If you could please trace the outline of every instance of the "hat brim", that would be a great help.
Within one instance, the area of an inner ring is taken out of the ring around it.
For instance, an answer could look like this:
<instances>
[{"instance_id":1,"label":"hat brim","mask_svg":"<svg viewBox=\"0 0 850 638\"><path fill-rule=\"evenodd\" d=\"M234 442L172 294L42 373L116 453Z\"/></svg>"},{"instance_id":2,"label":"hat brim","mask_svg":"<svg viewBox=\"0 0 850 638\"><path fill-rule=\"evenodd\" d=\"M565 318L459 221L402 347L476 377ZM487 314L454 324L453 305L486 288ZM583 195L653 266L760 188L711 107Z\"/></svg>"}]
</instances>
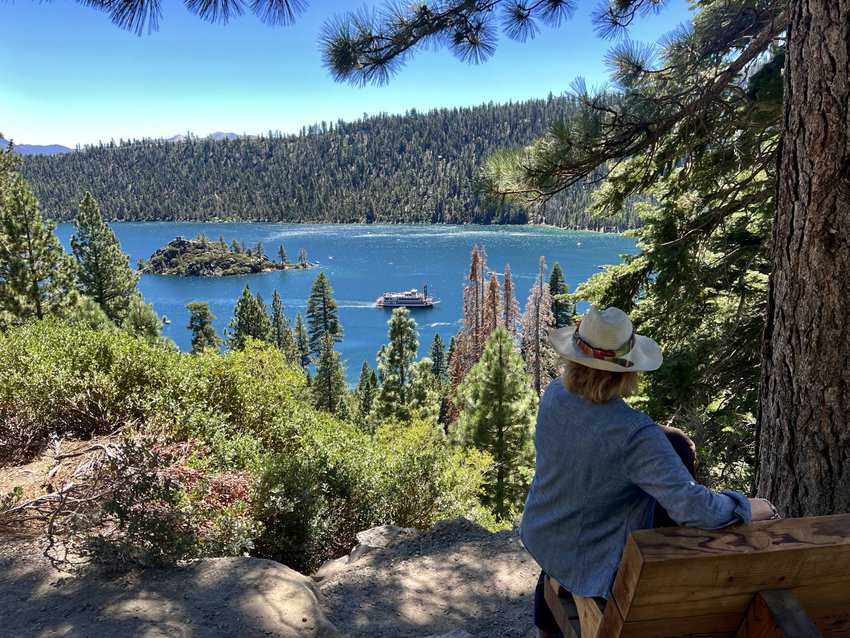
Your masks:
<instances>
[{"instance_id":1,"label":"hat brim","mask_svg":"<svg viewBox=\"0 0 850 638\"><path fill-rule=\"evenodd\" d=\"M550 331L549 341L554 350L562 358L589 367L602 370L624 372L643 372L656 370L662 365L663 357L660 347L656 342L648 337L640 335L635 335L635 342L630 352L621 358L631 361L633 365L627 367L613 362L595 358L586 354L576 347L573 336L577 326L573 325Z\"/></svg>"}]
</instances>

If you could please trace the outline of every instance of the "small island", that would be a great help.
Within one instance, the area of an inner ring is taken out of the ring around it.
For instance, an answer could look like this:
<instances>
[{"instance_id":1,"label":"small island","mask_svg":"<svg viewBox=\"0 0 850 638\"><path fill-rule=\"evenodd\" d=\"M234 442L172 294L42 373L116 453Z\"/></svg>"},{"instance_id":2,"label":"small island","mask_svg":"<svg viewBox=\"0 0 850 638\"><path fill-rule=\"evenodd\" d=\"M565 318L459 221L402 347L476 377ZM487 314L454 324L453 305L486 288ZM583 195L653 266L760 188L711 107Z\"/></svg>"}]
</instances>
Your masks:
<instances>
[{"instance_id":1,"label":"small island","mask_svg":"<svg viewBox=\"0 0 850 638\"><path fill-rule=\"evenodd\" d=\"M288 260L284 247L280 245L278 251L278 260L272 260L266 255L262 242L251 248L234 240L228 245L223 238L212 241L202 234L194 239L189 239L179 236L155 252L147 262L140 263L140 272L149 274L182 276L217 277L267 272L276 270L307 269L318 266L318 262L310 262L304 249L300 249L297 261L293 262Z\"/></svg>"}]
</instances>

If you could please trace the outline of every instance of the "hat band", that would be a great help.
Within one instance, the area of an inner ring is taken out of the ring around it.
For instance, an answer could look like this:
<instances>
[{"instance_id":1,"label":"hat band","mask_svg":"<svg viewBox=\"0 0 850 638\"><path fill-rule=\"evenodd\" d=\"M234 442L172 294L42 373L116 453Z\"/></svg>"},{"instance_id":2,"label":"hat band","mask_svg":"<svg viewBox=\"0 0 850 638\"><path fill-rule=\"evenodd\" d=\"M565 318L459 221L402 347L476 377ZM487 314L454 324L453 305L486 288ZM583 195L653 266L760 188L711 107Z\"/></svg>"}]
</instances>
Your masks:
<instances>
[{"instance_id":1,"label":"hat band","mask_svg":"<svg viewBox=\"0 0 850 638\"><path fill-rule=\"evenodd\" d=\"M579 329L581 321L578 321L573 336L574 343L579 350L586 355L595 359L607 361L627 368L634 366L634 362L624 357L630 353L635 343L635 333L633 332L628 340L616 350L608 350L595 347L580 336Z\"/></svg>"}]
</instances>

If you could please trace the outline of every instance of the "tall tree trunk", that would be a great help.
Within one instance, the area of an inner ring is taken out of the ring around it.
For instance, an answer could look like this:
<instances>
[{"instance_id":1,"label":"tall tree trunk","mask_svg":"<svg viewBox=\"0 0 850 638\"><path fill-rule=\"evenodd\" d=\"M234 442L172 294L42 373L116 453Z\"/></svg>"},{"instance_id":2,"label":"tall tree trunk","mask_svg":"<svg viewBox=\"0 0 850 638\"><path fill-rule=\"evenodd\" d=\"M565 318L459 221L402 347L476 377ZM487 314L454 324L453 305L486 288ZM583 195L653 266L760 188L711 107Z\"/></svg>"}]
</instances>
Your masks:
<instances>
[{"instance_id":1,"label":"tall tree trunk","mask_svg":"<svg viewBox=\"0 0 850 638\"><path fill-rule=\"evenodd\" d=\"M850 511L850 0L791 0L784 82L785 104L777 190L777 204L772 247L774 264L771 278L762 359L762 380L760 393L758 491L789 516L818 515Z\"/></svg>"}]
</instances>

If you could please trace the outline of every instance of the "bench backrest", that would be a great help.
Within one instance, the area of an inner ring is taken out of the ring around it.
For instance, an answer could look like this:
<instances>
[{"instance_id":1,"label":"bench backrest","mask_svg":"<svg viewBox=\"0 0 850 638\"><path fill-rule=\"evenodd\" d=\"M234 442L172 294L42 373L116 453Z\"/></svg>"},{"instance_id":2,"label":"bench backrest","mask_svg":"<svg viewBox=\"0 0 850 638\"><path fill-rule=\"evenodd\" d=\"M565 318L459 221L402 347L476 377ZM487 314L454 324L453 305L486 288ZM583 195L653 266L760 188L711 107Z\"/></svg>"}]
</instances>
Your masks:
<instances>
[{"instance_id":1,"label":"bench backrest","mask_svg":"<svg viewBox=\"0 0 850 638\"><path fill-rule=\"evenodd\" d=\"M758 592L773 590L790 590L824 636L850 636L850 514L760 522L714 531L691 528L671 528L639 531L627 543L609 602L605 609L598 635L624 638L699 637L734 637L744 620L749 606Z\"/></svg>"}]
</instances>

